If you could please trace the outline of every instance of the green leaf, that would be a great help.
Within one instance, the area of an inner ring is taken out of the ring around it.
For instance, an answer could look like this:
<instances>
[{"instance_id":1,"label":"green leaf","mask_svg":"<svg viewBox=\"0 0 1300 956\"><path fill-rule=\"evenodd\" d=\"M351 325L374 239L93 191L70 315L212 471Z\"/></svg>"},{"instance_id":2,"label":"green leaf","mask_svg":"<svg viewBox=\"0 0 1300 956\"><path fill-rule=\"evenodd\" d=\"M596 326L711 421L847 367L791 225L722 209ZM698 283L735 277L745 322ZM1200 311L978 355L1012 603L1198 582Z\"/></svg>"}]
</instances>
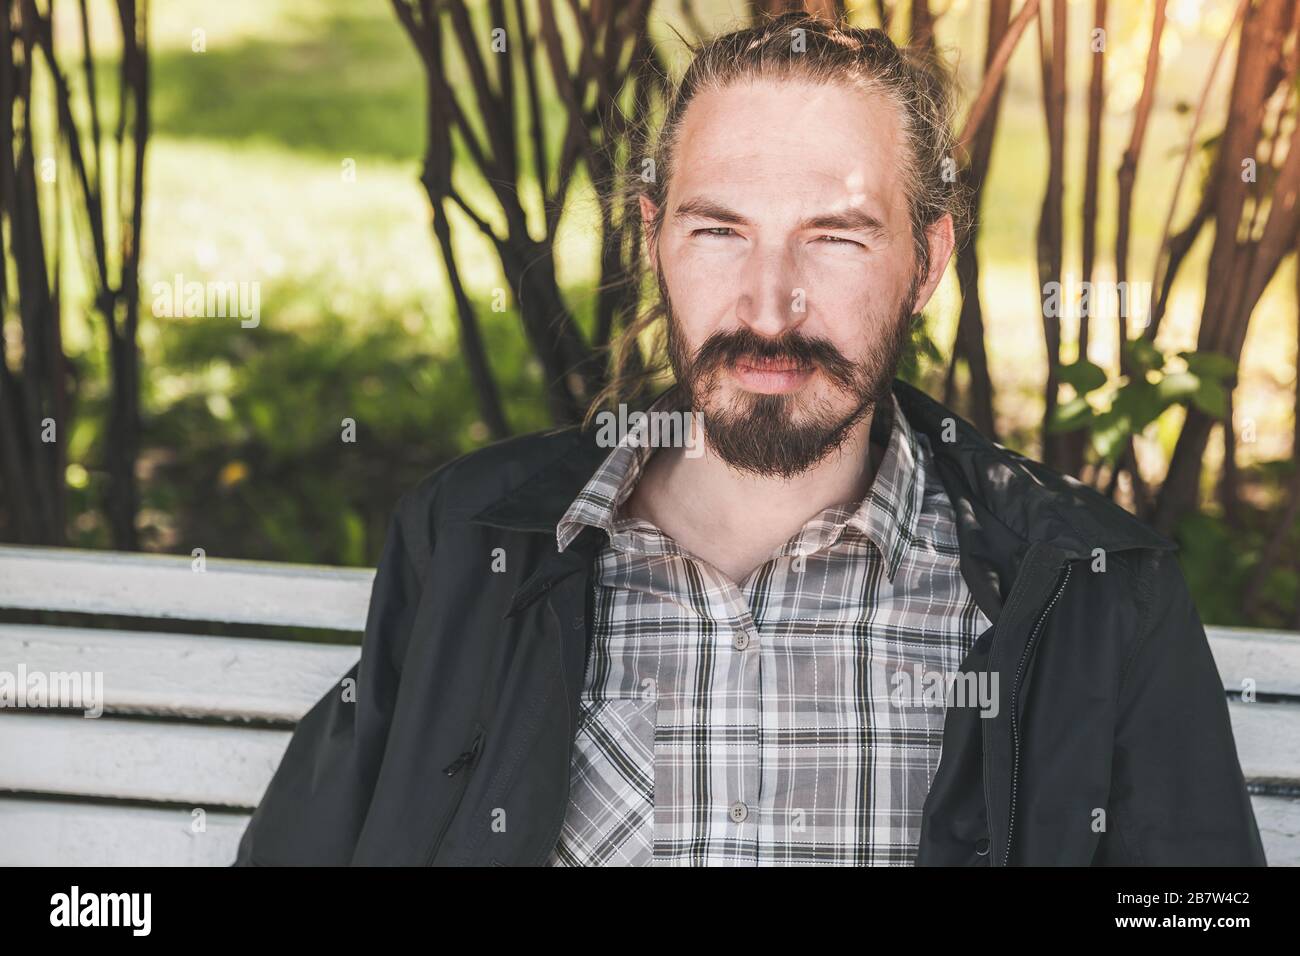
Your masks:
<instances>
[{"instance_id":1,"label":"green leaf","mask_svg":"<svg viewBox=\"0 0 1300 956\"><path fill-rule=\"evenodd\" d=\"M1102 459L1112 463L1117 458L1131 432L1131 427L1128 417L1113 407L1093 420L1092 446Z\"/></svg>"},{"instance_id":2,"label":"green leaf","mask_svg":"<svg viewBox=\"0 0 1300 956\"><path fill-rule=\"evenodd\" d=\"M1164 407L1193 399L1198 390L1202 387L1203 380L1191 372L1167 373L1155 387Z\"/></svg>"},{"instance_id":3,"label":"green leaf","mask_svg":"<svg viewBox=\"0 0 1300 956\"><path fill-rule=\"evenodd\" d=\"M1076 430L1087 425L1092 418L1092 410L1084 397L1079 396L1055 407L1048 425L1048 433L1058 433Z\"/></svg>"},{"instance_id":4,"label":"green leaf","mask_svg":"<svg viewBox=\"0 0 1300 956\"><path fill-rule=\"evenodd\" d=\"M1058 366L1057 371L1061 381L1073 387L1077 394L1082 396L1105 385L1107 381L1107 374L1102 368L1086 359L1081 359L1073 363Z\"/></svg>"},{"instance_id":5,"label":"green leaf","mask_svg":"<svg viewBox=\"0 0 1300 956\"><path fill-rule=\"evenodd\" d=\"M1162 368L1165 363L1165 357L1147 338L1140 337L1126 342L1124 348L1131 364L1138 369L1144 372Z\"/></svg>"},{"instance_id":6,"label":"green leaf","mask_svg":"<svg viewBox=\"0 0 1300 956\"><path fill-rule=\"evenodd\" d=\"M1119 414L1127 418L1132 433L1138 434L1149 424L1157 419L1168 405L1162 399L1157 387L1143 379L1137 379L1128 383L1120 389L1112 407Z\"/></svg>"},{"instance_id":7,"label":"green leaf","mask_svg":"<svg viewBox=\"0 0 1300 956\"><path fill-rule=\"evenodd\" d=\"M1178 353L1179 357L1185 360L1189 371L1202 378L1223 379L1236 373L1236 363L1226 356L1219 353L1209 351L1199 352L1185 351Z\"/></svg>"},{"instance_id":8,"label":"green leaf","mask_svg":"<svg viewBox=\"0 0 1300 956\"><path fill-rule=\"evenodd\" d=\"M1220 382L1208 378L1200 380L1200 386L1192 396L1194 403L1203 411L1217 419L1225 418L1227 414L1227 391Z\"/></svg>"}]
</instances>

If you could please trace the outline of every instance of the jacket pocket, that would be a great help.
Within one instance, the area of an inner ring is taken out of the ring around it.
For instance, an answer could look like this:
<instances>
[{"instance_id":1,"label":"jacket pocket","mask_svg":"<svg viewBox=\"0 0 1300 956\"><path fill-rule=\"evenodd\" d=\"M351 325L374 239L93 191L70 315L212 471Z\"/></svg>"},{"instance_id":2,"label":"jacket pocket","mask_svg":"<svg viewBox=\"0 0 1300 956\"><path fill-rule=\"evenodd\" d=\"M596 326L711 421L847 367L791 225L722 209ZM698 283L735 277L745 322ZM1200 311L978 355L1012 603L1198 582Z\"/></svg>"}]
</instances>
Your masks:
<instances>
[{"instance_id":1,"label":"jacket pocket","mask_svg":"<svg viewBox=\"0 0 1300 956\"><path fill-rule=\"evenodd\" d=\"M476 722L473 727L473 732L464 750L443 769L443 773L456 780L456 786L447 809L437 827L425 855L425 866L432 865L445 835L461 804L470 778L481 754L486 731L481 723Z\"/></svg>"}]
</instances>

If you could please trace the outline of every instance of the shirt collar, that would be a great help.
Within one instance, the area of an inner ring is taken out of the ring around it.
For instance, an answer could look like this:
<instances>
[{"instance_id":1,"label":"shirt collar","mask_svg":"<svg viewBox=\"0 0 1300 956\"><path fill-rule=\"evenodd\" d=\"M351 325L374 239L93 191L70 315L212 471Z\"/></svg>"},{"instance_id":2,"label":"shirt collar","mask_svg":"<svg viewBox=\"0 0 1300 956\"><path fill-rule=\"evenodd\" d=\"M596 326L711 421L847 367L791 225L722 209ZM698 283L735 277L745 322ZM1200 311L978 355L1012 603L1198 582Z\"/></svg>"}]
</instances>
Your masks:
<instances>
[{"instance_id":1,"label":"shirt collar","mask_svg":"<svg viewBox=\"0 0 1300 956\"><path fill-rule=\"evenodd\" d=\"M628 429L577 495L556 526L557 549L562 553L587 525L603 530L612 537L615 532L613 525L614 516L631 493L655 447L631 439L636 432ZM675 389L671 388L662 393L649 407L648 413L673 410ZM654 435L655 429L649 429L647 434Z\"/></svg>"},{"instance_id":2,"label":"shirt collar","mask_svg":"<svg viewBox=\"0 0 1300 956\"><path fill-rule=\"evenodd\" d=\"M888 440L885 454L874 476L868 492L846 523L871 539L884 556L888 577L892 580L907 549L916 541L918 521L923 507L926 481L925 460L917 434L908 422L891 391L888 413Z\"/></svg>"},{"instance_id":3,"label":"shirt collar","mask_svg":"<svg viewBox=\"0 0 1300 956\"><path fill-rule=\"evenodd\" d=\"M915 541L917 525L924 501L925 463L918 439L891 391L888 406L878 407L871 434L881 439L887 434L886 450L866 496L855 506L832 506L811 520L782 550L807 554L833 545L850 526L870 539L883 555L891 582L907 548ZM596 527L614 536L614 515L631 494L654 448L627 441L626 436L607 456L570 505L556 527L557 550L564 551L586 525ZM671 388L651 406L650 412L668 408L673 397Z\"/></svg>"}]
</instances>

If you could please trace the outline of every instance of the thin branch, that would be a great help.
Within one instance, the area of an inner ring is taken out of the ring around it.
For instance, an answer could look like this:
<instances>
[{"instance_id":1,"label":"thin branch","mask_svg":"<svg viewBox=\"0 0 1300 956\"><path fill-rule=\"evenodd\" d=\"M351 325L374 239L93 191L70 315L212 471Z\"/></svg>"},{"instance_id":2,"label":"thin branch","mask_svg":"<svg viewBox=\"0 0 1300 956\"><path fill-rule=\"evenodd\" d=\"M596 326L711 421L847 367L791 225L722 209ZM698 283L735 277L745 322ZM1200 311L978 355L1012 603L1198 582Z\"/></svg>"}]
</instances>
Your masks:
<instances>
[{"instance_id":1,"label":"thin branch","mask_svg":"<svg viewBox=\"0 0 1300 956\"><path fill-rule=\"evenodd\" d=\"M1156 286L1164 283L1161 276L1162 260L1167 262L1166 268L1172 273L1176 268L1170 248L1172 223L1180 192L1195 149L1196 136L1205 113L1211 90L1216 79L1219 67L1229 42L1242 18L1251 0L1239 0L1232 22L1225 31L1218 45L1198 101L1179 170L1176 177L1153 268L1152 298L1148 308L1148 331L1156 324ZM1197 233L1205 218L1198 209L1198 216L1194 218ZM1149 340L1154 340L1154 331L1150 331ZM1165 259L1167 250L1171 255Z\"/></svg>"},{"instance_id":2,"label":"thin branch","mask_svg":"<svg viewBox=\"0 0 1300 956\"><path fill-rule=\"evenodd\" d=\"M960 153L967 151L971 140L984 120L997 90L1001 83L1011 57L1030 20L1039 13L1039 0L1027 0L1010 25L985 75L981 88L973 103L957 141Z\"/></svg>"},{"instance_id":3,"label":"thin branch","mask_svg":"<svg viewBox=\"0 0 1300 956\"><path fill-rule=\"evenodd\" d=\"M1134 120L1128 145L1123 155L1118 173L1118 210L1116 234L1116 270L1117 290L1126 288L1128 272L1128 253L1136 173L1153 104L1160 60L1160 45L1166 20L1166 0L1156 0L1153 23L1148 50L1142 91L1134 112ZM1128 374L1130 369L1125 347L1128 341L1128 319L1125 300L1120 299L1117 314L1121 373Z\"/></svg>"}]
</instances>

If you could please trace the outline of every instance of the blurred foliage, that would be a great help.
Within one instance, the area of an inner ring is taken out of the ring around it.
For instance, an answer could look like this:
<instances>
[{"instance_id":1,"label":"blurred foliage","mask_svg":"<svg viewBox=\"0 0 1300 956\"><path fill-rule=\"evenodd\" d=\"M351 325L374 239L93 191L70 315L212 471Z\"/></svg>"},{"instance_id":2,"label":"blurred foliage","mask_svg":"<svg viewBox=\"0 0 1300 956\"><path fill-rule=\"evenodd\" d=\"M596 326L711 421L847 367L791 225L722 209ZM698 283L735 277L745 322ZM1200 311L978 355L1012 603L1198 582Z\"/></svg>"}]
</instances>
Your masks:
<instances>
[{"instance_id":1,"label":"blurred foliage","mask_svg":"<svg viewBox=\"0 0 1300 956\"><path fill-rule=\"evenodd\" d=\"M1131 438L1141 434L1173 405L1194 405L1219 419L1227 413L1228 381L1237 371L1233 361L1217 353L1182 351L1167 356L1146 338L1137 338L1124 343L1127 366L1134 374L1111 380L1103 368L1085 359L1057 367L1061 381L1074 389L1076 396L1056 407L1050 430L1058 433L1087 428L1093 448L1100 458L1113 466ZM1104 404L1100 410L1088 399L1091 394Z\"/></svg>"},{"instance_id":2,"label":"blurred foliage","mask_svg":"<svg viewBox=\"0 0 1300 956\"><path fill-rule=\"evenodd\" d=\"M212 555L359 565L371 563L395 501L438 464L481 444L485 437L458 354L430 349L418 332L399 322L359 322L318 300L308 334L268 323L242 330L239 317L168 319L152 352L145 396L148 449L141 464L146 474L142 536L155 547L184 552L202 546ZM547 424L530 400L537 376L522 342L508 333L509 315L485 322L488 335L502 346L494 352L518 425L527 431ZM99 458L104 395L89 400L73 445L82 457ZM103 475L91 470L73 505L91 515ZM283 284L272 289L264 311L275 313L278 301L312 299L311 291ZM73 545L102 548L104 528L84 521ZM345 440L345 420L355 422L351 441ZM482 314L493 316L485 301Z\"/></svg>"},{"instance_id":3,"label":"blurred foliage","mask_svg":"<svg viewBox=\"0 0 1300 956\"><path fill-rule=\"evenodd\" d=\"M1220 515L1200 513L1184 519L1178 529L1179 557L1191 593L1204 622L1216 624L1245 624L1291 630L1295 628L1295 601L1300 589L1300 575L1291 561L1272 561L1262 567L1267 540L1277 531L1278 509L1276 505L1288 483L1293 482L1296 462L1270 462L1243 470L1242 480L1259 494L1246 497L1236 526L1230 524ZM1300 518L1283 531L1282 553L1289 558L1300 552ZM1248 590L1249 582L1262 571L1261 584L1252 595Z\"/></svg>"}]
</instances>

